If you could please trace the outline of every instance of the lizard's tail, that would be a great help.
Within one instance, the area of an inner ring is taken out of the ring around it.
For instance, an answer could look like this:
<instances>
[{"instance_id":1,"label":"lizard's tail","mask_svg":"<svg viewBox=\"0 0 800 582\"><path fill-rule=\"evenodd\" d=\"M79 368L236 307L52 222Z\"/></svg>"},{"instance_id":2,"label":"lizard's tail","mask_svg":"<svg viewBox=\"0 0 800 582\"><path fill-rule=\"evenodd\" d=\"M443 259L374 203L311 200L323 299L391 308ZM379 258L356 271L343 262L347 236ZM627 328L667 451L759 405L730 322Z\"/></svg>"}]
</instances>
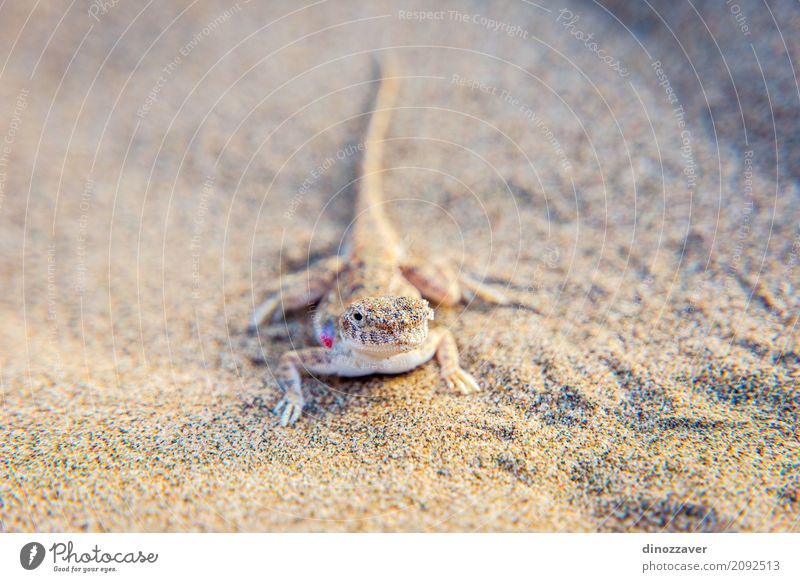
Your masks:
<instances>
[{"instance_id":1,"label":"lizard's tail","mask_svg":"<svg viewBox=\"0 0 800 582\"><path fill-rule=\"evenodd\" d=\"M357 216L364 212L383 213L380 209L383 197L383 156L385 140L397 94L399 84L398 67L393 57L389 55L379 66L379 74L380 82L366 136L365 147L361 165L362 180L358 191L357 204Z\"/></svg>"}]
</instances>

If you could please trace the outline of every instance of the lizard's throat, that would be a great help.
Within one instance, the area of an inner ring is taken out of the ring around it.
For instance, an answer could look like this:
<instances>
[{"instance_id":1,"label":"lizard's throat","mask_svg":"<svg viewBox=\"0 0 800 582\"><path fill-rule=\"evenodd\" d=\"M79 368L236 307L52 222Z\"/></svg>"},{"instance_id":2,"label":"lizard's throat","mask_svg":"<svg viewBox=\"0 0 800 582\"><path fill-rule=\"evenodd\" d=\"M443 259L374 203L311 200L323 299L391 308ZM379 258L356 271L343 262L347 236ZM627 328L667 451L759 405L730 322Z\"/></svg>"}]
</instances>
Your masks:
<instances>
[{"instance_id":1,"label":"lizard's throat","mask_svg":"<svg viewBox=\"0 0 800 582\"><path fill-rule=\"evenodd\" d=\"M411 351L419 347L420 344L388 344L366 345L349 341L345 341L345 346L358 354L373 358L385 358L394 355Z\"/></svg>"}]
</instances>

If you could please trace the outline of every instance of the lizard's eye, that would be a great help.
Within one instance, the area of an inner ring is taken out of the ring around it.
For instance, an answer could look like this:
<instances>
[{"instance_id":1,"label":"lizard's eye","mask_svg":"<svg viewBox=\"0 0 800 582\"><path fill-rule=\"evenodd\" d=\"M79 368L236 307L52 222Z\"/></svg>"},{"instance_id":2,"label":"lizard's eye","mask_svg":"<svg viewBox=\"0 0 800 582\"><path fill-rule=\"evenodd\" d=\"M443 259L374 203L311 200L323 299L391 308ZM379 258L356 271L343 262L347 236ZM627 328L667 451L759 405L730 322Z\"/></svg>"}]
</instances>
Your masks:
<instances>
[{"instance_id":1,"label":"lizard's eye","mask_svg":"<svg viewBox=\"0 0 800 582\"><path fill-rule=\"evenodd\" d=\"M363 319L363 315L359 312L355 312L353 315L353 319L357 320L355 321L360 321Z\"/></svg>"}]
</instances>

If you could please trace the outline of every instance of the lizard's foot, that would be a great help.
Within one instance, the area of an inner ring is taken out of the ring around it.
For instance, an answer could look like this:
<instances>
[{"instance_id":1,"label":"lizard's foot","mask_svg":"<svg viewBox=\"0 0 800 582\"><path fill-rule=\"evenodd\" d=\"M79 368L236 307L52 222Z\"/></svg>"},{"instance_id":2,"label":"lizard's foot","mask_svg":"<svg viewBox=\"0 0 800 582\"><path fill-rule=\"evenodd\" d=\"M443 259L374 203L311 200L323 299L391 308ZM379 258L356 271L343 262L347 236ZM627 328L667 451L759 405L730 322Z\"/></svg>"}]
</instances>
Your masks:
<instances>
[{"instance_id":1,"label":"lizard's foot","mask_svg":"<svg viewBox=\"0 0 800 582\"><path fill-rule=\"evenodd\" d=\"M467 394L479 392L480 388L476 380L467 372L459 366L458 359L458 349L452 332L446 329L439 328L433 330L432 337L433 341L437 342L437 346L436 357L440 365L442 377L450 389L456 388L463 394Z\"/></svg>"},{"instance_id":2,"label":"lizard's foot","mask_svg":"<svg viewBox=\"0 0 800 582\"><path fill-rule=\"evenodd\" d=\"M477 382L473 376L458 366L453 372L448 375L443 375L444 380L450 389L456 388L463 394L468 394L480 392L480 388Z\"/></svg>"},{"instance_id":3,"label":"lizard's foot","mask_svg":"<svg viewBox=\"0 0 800 582\"><path fill-rule=\"evenodd\" d=\"M275 414L280 415L280 425L285 426L293 424L299 419L305 402L302 391L301 380L301 371L313 374L336 374L338 370L337 358L328 350L321 348L308 348L287 352L283 355L275 372L275 376L284 393L283 397L274 410Z\"/></svg>"},{"instance_id":4,"label":"lizard's foot","mask_svg":"<svg viewBox=\"0 0 800 582\"><path fill-rule=\"evenodd\" d=\"M462 293L465 299L472 299L477 298L488 303L501 306L507 306L532 311L536 313L541 313L541 307L528 299L519 299L508 294L508 288L478 280L465 273L460 274L460 280L462 284Z\"/></svg>"},{"instance_id":5,"label":"lizard's foot","mask_svg":"<svg viewBox=\"0 0 800 582\"><path fill-rule=\"evenodd\" d=\"M274 413L280 416L280 422L281 426L286 426L294 424L300 417L304 404L302 395L287 392L275 408Z\"/></svg>"},{"instance_id":6,"label":"lizard's foot","mask_svg":"<svg viewBox=\"0 0 800 582\"><path fill-rule=\"evenodd\" d=\"M259 325L264 321L271 318L280 305L280 297L275 294L271 294L265 302L258 306L252 315L247 330L247 334L250 336L255 336L258 332Z\"/></svg>"},{"instance_id":7,"label":"lizard's foot","mask_svg":"<svg viewBox=\"0 0 800 582\"><path fill-rule=\"evenodd\" d=\"M477 298L489 303L499 305L509 305L513 303L512 299L508 296L505 290L499 286L489 284L481 280L479 280L463 272L460 275L460 280L462 287L462 294L467 298Z\"/></svg>"}]
</instances>

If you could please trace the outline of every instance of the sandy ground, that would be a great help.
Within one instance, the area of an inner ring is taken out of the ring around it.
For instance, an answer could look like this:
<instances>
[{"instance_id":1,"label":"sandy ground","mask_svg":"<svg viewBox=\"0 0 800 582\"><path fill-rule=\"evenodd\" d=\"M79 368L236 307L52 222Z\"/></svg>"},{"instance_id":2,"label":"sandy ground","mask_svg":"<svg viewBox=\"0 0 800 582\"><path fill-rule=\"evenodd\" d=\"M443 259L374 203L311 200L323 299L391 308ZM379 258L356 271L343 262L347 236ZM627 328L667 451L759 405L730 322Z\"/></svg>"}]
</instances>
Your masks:
<instances>
[{"instance_id":1,"label":"sandy ground","mask_svg":"<svg viewBox=\"0 0 800 582\"><path fill-rule=\"evenodd\" d=\"M798 9L776 2L770 11L741 1L749 35L724 4L695 13L686 5L665 13L617 4L450 3L424 21L414 14L428 3L270 2L269 7L240 0L238 4L177 2L150 7L122 1L103 10L82 4L5 2L0 9L0 269L4 289L0 301L0 531L797 531L798 527L798 424L800 240L797 177L800 94L796 88ZM473 398L448 393L432 363L399 378L307 380L311 404L298 426L281 430L270 411L279 393L270 371L284 350L311 342L305 312L264 327L257 339L244 335L248 314L272 279L336 250L349 223L358 149L374 89L372 58L393 45L405 74L386 159L387 208L411 253L444 257L538 305L538 313L476 304L438 311L437 320L457 333L464 366L480 379L484 391Z\"/></svg>"}]
</instances>

